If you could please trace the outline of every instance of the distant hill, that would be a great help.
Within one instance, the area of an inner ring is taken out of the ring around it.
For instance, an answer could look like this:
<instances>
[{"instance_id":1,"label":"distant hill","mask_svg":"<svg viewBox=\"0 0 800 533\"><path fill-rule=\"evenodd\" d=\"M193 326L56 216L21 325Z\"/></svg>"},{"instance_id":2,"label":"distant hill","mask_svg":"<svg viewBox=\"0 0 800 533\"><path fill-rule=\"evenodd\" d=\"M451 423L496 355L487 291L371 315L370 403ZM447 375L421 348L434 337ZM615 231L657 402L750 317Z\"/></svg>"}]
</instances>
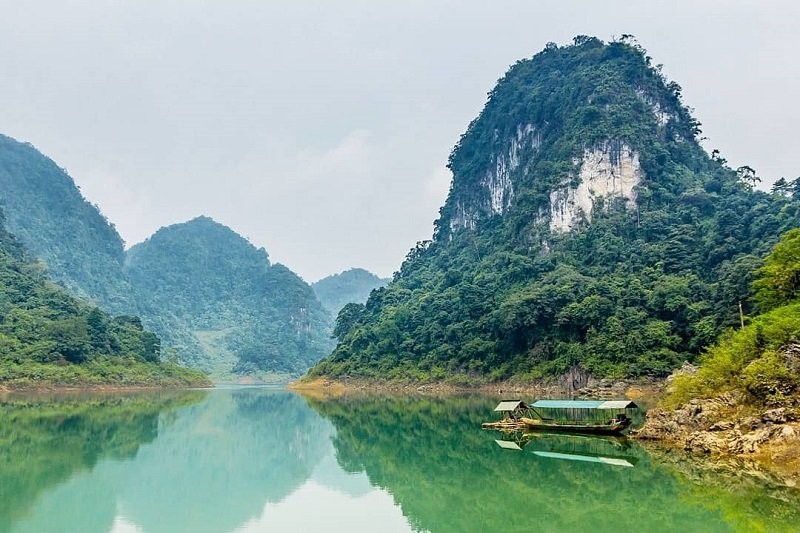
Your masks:
<instances>
[{"instance_id":1,"label":"distant hill","mask_svg":"<svg viewBox=\"0 0 800 533\"><path fill-rule=\"evenodd\" d=\"M232 371L239 374L275 372L295 375L302 372L330 351L329 324L332 319L317 300L311 288L300 278L283 265L270 263L267 252L254 246L231 229L205 216L187 222L162 228L144 242L132 247L128 252L125 270L134 289L145 324L159 334L174 351L180 362L218 374Z\"/></svg>"},{"instance_id":2,"label":"distant hill","mask_svg":"<svg viewBox=\"0 0 800 533\"><path fill-rule=\"evenodd\" d=\"M160 340L154 333L144 330L138 317L127 316L112 317L89 303L76 299L48 279L46 269L39 263L33 262L18 241L5 229L3 215L0 211L0 388L51 385L87 385L91 384L200 386L210 384L201 373L160 362Z\"/></svg>"},{"instance_id":3,"label":"distant hill","mask_svg":"<svg viewBox=\"0 0 800 533\"><path fill-rule=\"evenodd\" d=\"M204 217L164 229L126 254L121 236L95 205L86 200L68 173L30 145L0 134L0 205L6 212L8 228L32 254L46 265L50 276L73 295L87 299L114 315L139 315L163 340L164 355L172 360L219 374L265 372L296 374L302 372L332 348L329 332L332 320L304 281L282 265L271 265L264 250L258 250L233 231Z\"/></svg>"},{"instance_id":4,"label":"distant hill","mask_svg":"<svg viewBox=\"0 0 800 533\"><path fill-rule=\"evenodd\" d=\"M51 276L76 296L89 298L109 312L117 314L136 312L131 289L122 271L124 260L123 241L112 224L100 213L99 209L84 198L72 179L64 170L29 144L20 142L0 134L0 207L5 211L8 230L18 238L31 253L46 263Z\"/></svg>"},{"instance_id":5,"label":"distant hill","mask_svg":"<svg viewBox=\"0 0 800 533\"><path fill-rule=\"evenodd\" d=\"M386 285L391 280L381 278L361 268L353 268L343 272L326 277L312 284L313 289L323 306L334 318L347 303L355 303L364 304L372 290Z\"/></svg>"}]
</instances>

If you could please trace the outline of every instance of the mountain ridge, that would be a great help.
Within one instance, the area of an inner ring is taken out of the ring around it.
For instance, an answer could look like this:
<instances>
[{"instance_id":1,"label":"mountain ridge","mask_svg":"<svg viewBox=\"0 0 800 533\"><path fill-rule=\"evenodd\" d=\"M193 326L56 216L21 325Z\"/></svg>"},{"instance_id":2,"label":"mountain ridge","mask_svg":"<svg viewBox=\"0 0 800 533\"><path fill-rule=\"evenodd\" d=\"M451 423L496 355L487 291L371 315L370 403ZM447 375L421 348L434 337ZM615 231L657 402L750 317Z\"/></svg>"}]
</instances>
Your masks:
<instances>
[{"instance_id":1,"label":"mountain ridge","mask_svg":"<svg viewBox=\"0 0 800 533\"><path fill-rule=\"evenodd\" d=\"M144 328L138 317L128 316L112 317L92 304L69 295L66 290L51 281L43 264L34 261L17 239L5 229L3 210L0 210L0 390L22 388L105 385L126 387L137 386L209 386L210 382L201 373L161 362L161 345L158 336Z\"/></svg>"},{"instance_id":2,"label":"mountain ridge","mask_svg":"<svg viewBox=\"0 0 800 533\"><path fill-rule=\"evenodd\" d=\"M53 279L77 297L92 301L111 314L142 316L145 324L163 338L165 355L171 360L185 362L206 370L219 369L217 354L226 361L223 374L271 372L297 374L305 370L331 346L328 337L331 320L320 307L310 287L286 267L270 263L266 250L257 248L231 229L203 215L190 221L208 231L208 238L217 238L232 248L214 256L197 234L194 249L186 242L181 250L195 259L194 264L184 264L180 272L154 272L136 259L144 243L134 245L126 251L121 236L96 206L84 198L72 177L29 143L19 142L7 136L0 136L0 203L6 212L8 228L33 255L44 263ZM249 333L236 324L227 332L210 323L215 303L206 299L198 316L183 312L176 316L174 305L139 275L143 269L156 276L166 292L175 296L174 286L187 288L183 276L189 271L197 283L204 280L201 266L233 269L238 277L259 278L266 284L255 289L250 281L241 285L249 287L252 294L269 292L283 311L266 313L267 325L261 325L252 317L253 307L238 305L249 297L235 284L220 285L220 279L206 279L204 287L221 299L215 304L226 308L225 324L234 324L237 312L248 316ZM299 364L294 364L278 353L282 342L288 342L289 351ZM224 289L234 291L240 302L232 307ZM225 254L244 260L241 264L233 265L225 258ZM284 335L293 328L305 330L289 339ZM159 240L157 231L145 243ZM131 271L138 275L135 287L131 279ZM257 337L264 343L260 346L250 341ZM272 331L277 337L270 339L268 331ZM196 254L206 252L206 259ZM239 341L231 340L238 333ZM212 257L214 264L207 264Z\"/></svg>"},{"instance_id":3,"label":"mountain ridge","mask_svg":"<svg viewBox=\"0 0 800 533\"><path fill-rule=\"evenodd\" d=\"M136 314L129 285L121 272L125 253L122 239L114 227L95 205L86 200L68 173L29 143L23 143L0 134L0 206L5 211L7 227L25 246L29 251L46 263L53 278L77 296L92 299L110 312L118 314Z\"/></svg>"}]
</instances>

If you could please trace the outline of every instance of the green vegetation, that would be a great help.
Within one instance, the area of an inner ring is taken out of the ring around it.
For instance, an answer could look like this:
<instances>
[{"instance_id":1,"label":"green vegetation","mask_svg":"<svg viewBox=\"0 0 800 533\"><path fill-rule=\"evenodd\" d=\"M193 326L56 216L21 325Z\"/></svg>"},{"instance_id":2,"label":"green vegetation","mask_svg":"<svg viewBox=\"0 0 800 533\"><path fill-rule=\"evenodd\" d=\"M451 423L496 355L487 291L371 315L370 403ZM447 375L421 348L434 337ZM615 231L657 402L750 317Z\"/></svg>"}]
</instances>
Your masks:
<instances>
[{"instance_id":1,"label":"green vegetation","mask_svg":"<svg viewBox=\"0 0 800 533\"><path fill-rule=\"evenodd\" d=\"M270 263L267 252L254 246L229 228L206 217L200 217L188 222L163 228L147 240L129 250L126 269L137 296L144 323L161 336L180 362L208 371L232 371L239 374L255 374L266 372L299 375L330 350L329 326L330 318L305 282L283 265Z\"/></svg>"},{"instance_id":2,"label":"green vegetation","mask_svg":"<svg viewBox=\"0 0 800 533\"><path fill-rule=\"evenodd\" d=\"M754 270L781 233L800 225L797 182L767 193L752 188L759 179L748 166L732 171L716 151L710 157L696 141L701 127L681 101L681 86L666 80L641 47L626 40L609 43L581 36L570 46L551 45L531 59L516 62L490 93L486 106L455 147L448 163L454 178L448 198L436 222L434 240L416 244L389 286L374 291L365 305L348 305L339 313L334 330L339 342L334 352L311 370L310 375L408 380L436 380L460 374L487 380L544 378L578 366L599 377L665 375L686 360L692 361L725 330L739 323L739 302L751 313L748 297ZM599 150L613 165L629 150L637 156L641 174L633 202L599 197L576 229L564 232L551 229L552 199L578 185L581 162L587 152Z\"/></svg>"},{"instance_id":3,"label":"green vegetation","mask_svg":"<svg viewBox=\"0 0 800 533\"><path fill-rule=\"evenodd\" d=\"M160 354L160 340L154 333L145 330L137 317L124 316L112 317L90 304L72 297L49 280L42 265L28 260L22 247L5 229L2 213L0 211L0 386L12 387L104 384L123 385L204 386L209 384L207 379L198 372L159 362Z\"/></svg>"},{"instance_id":4,"label":"green vegetation","mask_svg":"<svg viewBox=\"0 0 800 533\"><path fill-rule=\"evenodd\" d=\"M0 204L7 216L7 227L36 259L40 259L53 279L77 298L88 299L110 314L141 316L146 327L156 332L163 341L165 359L190 365L220 377L229 377L231 372L299 375L334 347L329 335L331 318L316 300L309 286L283 265L270 265L263 250L259 251L235 233L202 217L186 225L196 233L184 244L168 236L181 233L169 227L125 254L121 237L96 206L85 200L69 175L32 146L0 135ZM61 337L82 336L81 325L67 321L58 323ZM136 318L128 325L122 318L110 320L110 328L142 329ZM63 374L63 380L84 379L71 371ZM32 375L41 374L42 369L31 370ZM95 353L108 352L102 346Z\"/></svg>"},{"instance_id":5,"label":"green vegetation","mask_svg":"<svg viewBox=\"0 0 800 533\"><path fill-rule=\"evenodd\" d=\"M755 317L742 329L728 332L701 357L701 367L696 374L676 376L670 396L665 400L669 404L679 404L693 398L709 398L728 391L742 391L749 403L778 405L792 399L800 389L800 274L800 228L787 232L764 261L764 265L758 272L758 279L753 283L755 300L763 313Z\"/></svg>"},{"instance_id":6,"label":"green vegetation","mask_svg":"<svg viewBox=\"0 0 800 533\"><path fill-rule=\"evenodd\" d=\"M326 277L312 284L313 289L317 297L324 307L332 316L336 316L341 309L348 303L356 303L365 304L372 290L385 286L389 280L381 278L363 269L353 268L343 272Z\"/></svg>"},{"instance_id":7,"label":"green vegetation","mask_svg":"<svg viewBox=\"0 0 800 533\"><path fill-rule=\"evenodd\" d=\"M101 214L97 206L86 201L67 172L28 144L0 135L0 206L6 214L8 230L17 237L30 252L45 263L51 276L74 295L90 299L112 314L138 314L133 304L132 291L122 271L124 256L123 242L113 225Z\"/></svg>"}]
</instances>

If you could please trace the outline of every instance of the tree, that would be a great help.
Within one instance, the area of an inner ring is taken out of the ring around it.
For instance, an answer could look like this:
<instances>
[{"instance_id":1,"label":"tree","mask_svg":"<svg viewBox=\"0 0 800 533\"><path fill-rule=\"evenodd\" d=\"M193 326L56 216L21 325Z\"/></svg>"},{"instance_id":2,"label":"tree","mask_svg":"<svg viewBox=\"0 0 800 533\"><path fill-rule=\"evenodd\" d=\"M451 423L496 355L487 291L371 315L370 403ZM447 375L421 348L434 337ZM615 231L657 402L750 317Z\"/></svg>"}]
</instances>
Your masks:
<instances>
[{"instance_id":1,"label":"tree","mask_svg":"<svg viewBox=\"0 0 800 533\"><path fill-rule=\"evenodd\" d=\"M347 303L340 311L337 317L333 331L333 335L337 338L342 339L362 320L365 312L365 307L363 304L353 303Z\"/></svg>"},{"instance_id":2,"label":"tree","mask_svg":"<svg viewBox=\"0 0 800 533\"><path fill-rule=\"evenodd\" d=\"M790 182L790 189L792 198L796 200L800 200L800 176Z\"/></svg>"},{"instance_id":3,"label":"tree","mask_svg":"<svg viewBox=\"0 0 800 533\"><path fill-rule=\"evenodd\" d=\"M743 182L747 187L751 189L755 188L756 184L762 182L761 178L757 176L755 170L751 167L747 165L744 165L737 168L737 176L741 182Z\"/></svg>"},{"instance_id":4,"label":"tree","mask_svg":"<svg viewBox=\"0 0 800 533\"><path fill-rule=\"evenodd\" d=\"M772 187L771 192L776 195L784 196L788 196L790 192L790 186L787 180L783 177L776 180Z\"/></svg>"},{"instance_id":5,"label":"tree","mask_svg":"<svg viewBox=\"0 0 800 533\"><path fill-rule=\"evenodd\" d=\"M97 308L93 308L87 316L87 321L88 333L92 348L97 352L101 354L110 354L110 349L108 323L103 312Z\"/></svg>"},{"instance_id":6,"label":"tree","mask_svg":"<svg viewBox=\"0 0 800 533\"><path fill-rule=\"evenodd\" d=\"M86 322L77 317L65 319L54 322L50 325L49 332L51 337L55 342L55 351L69 362L78 363L85 361L89 357L90 345Z\"/></svg>"}]
</instances>

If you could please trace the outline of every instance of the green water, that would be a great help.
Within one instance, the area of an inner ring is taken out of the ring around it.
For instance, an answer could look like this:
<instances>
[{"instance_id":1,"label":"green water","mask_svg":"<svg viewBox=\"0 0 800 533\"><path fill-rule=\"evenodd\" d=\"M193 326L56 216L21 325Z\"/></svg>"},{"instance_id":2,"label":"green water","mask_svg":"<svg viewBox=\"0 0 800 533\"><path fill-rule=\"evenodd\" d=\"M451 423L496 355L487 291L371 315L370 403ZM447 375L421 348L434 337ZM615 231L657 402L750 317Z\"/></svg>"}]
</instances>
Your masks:
<instances>
[{"instance_id":1,"label":"green water","mask_svg":"<svg viewBox=\"0 0 800 533\"><path fill-rule=\"evenodd\" d=\"M546 436L502 435L481 430L479 424L488 417L495 400L477 397L439 399L371 397L319 401L276 389L233 389L176 393L48 398L6 398L0 406L0 532L47 532L420 531L800 531L800 493L726 471L713 472L683 455L650 451L625 440Z\"/></svg>"}]
</instances>

